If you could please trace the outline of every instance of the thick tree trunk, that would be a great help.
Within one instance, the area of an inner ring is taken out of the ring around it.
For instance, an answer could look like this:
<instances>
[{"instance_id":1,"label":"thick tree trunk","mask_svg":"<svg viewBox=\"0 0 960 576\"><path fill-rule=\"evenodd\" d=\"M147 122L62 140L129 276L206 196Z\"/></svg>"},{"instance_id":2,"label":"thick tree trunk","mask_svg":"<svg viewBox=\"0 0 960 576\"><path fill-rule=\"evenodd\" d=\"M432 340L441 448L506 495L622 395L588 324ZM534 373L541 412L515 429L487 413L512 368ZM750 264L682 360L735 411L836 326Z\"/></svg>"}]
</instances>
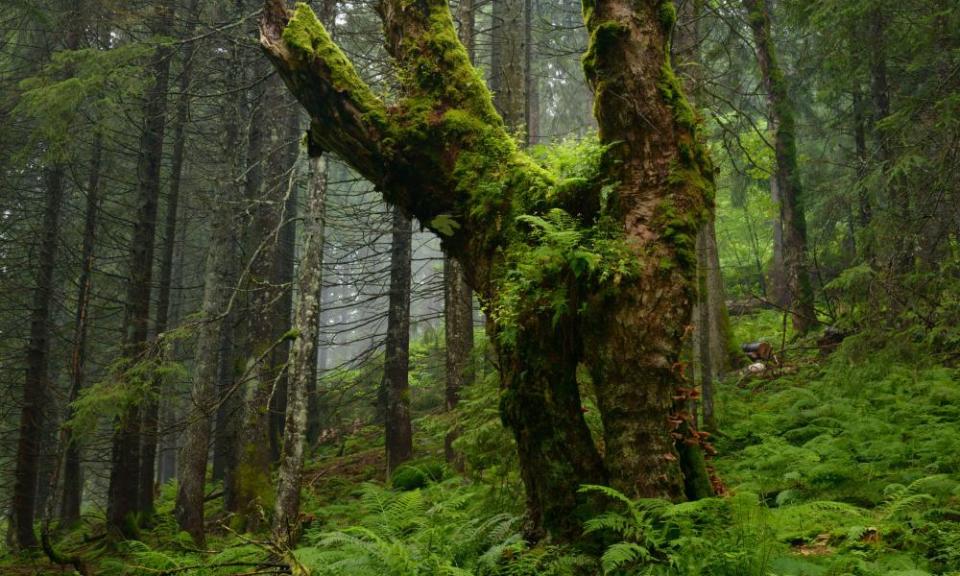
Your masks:
<instances>
[{"instance_id":1,"label":"thick tree trunk","mask_svg":"<svg viewBox=\"0 0 960 576\"><path fill-rule=\"evenodd\" d=\"M806 228L802 188L797 159L794 108L789 98L785 78L778 62L771 32L771 21L767 0L743 0L755 46L757 59L763 84L768 96L770 127L773 134L776 163L774 179L779 199L780 222L783 228L783 269L786 275L786 285L794 327L798 333L805 333L817 325L817 320L814 305L814 296L807 265Z\"/></svg>"},{"instance_id":2,"label":"thick tree trunk","mask_svg":"<svg viewBox=\"0 0 960 576\"><path fill-rule=\"evenodd\" d=\"M132 237L123 331L124 354L129 362L142 361L148 336L155 236L161 178L171 48L162 45L156 51L150 64L155 80L147 92L144 110L144 128L141 135L138 171L137 209ZM136 537L136 515L139 510L139 480L141 428L140 402L134 402L119 419L113 438L107 508L107 523L110 528L125 537ZM175 6L174 2L166 2L156 7L154 33L165 35L171 30Z\"/></svg>"},{"instance_id":3,"label":"thick tree trunk","mask_svg":"<svg viewBox=\"0 0 960 576\"><path fill-rule=\"evenodd\" d=\"M590 178L571 182L537 164L516 147L456 37L447 5L443 0L428 0L415 4L386 0L381 8L388 48L404 81L397 103L388 109L361 79L304 4L292 16L280 0L266 1L260 41L285 80L323 130L312 133L322 147L336 153L384 192L385 197L440 235L446 252L459 259L491 319L503 384L502 415L517 440L532 535L548 533L557 538L576 537L591 503L577 491L581 484L611 481L630 495L682 497L709 491L703 464L686 416L674 407L674 396L685 398L678 360L690 314L696 264L694 239L712 194L712 168L696 136L695 118L669 65L666 50L674 13L672 2L608 0L584 6L592 43L584 59L587 75L595 89L601 143L606 144L601 171ZM584 421L575 373L581 361L592 371L604 425L604 452L602 460ZM553 245L557 228L581 238L576 248ZM620 183L609 197L601 193L605 182ZM584 263L581 249L595 255Z\"/></svg>"},{"instance_id":4,"label":"thick tree trunk","mask_svg":"<svg viewBox=\"0 0 960 576\"><path fill-rule=\"evenodd\" d=\"M38 254L36 280L30 317L30 333L26 352L27 364L17 446L11 514L11 525L7 536L14 549L26 549L38 546L33 524L37 508L38 477L45 406L52 394L49 372L50 325L54 294L54 274L56 266L60 217L65 187L65 170L61 167L55 166L46 170L44 177L46 193L41 241Z\"/></svg>"},{"instance_id":5,"label":"thick tree trunk","mask_svg":"<svg viewBox=\"0 0 960 576\"><path fill-rule=\"evenodd\" d=\"M100 206L100 175L102 163L102 136L98 135L94 141L87 189L81 259L81 269L78 281L77 308L74 323L74 343L71 358L71 385L69 390L67 420L73 416L72 404L79 396L84 384L92 277L94 266L96 235ZM75 439L71 428L67 427L62 431L64 444L63 479L60 518L61 526L69 528L79 522L83 487L80 446Z\"/></svg>"},{"instance_id":6,"label":"thick tree trunk","mask_svg":"<svg viewBox=\"0 0 960 576\"><path fill-rule=\"evenodd\" d=\"M157 306L154 329L157 339L167 331L170 308L171 283L177 234L177 223L186 141L186 129L190 106L190 89L194 57L197 47L197 42L189 42L184 55L184 62L179 81L179 94L173 128L174 136L170 178L164 227L164 241L161 251ZM154 377L151 389L151 393L143 407L141 455L139 475L139 508L143 521L148 521L154 515L154 497L161 393L164 387L161 377ZM198 16L198 0L193 0L186 14L190 22L195 22ZM174 402L177 396L169 395L164 401ZM193 29L191 25L184 36L191 36Z\"/></svg>"},{"instance_id":7,"label":"thick tree trunk","mask_svg":"<svg viewBox=\"0 0 960 576\"><path fill-rule=\"evenodd\" d=\"M322 282L322 263L324 243L324 224L326 195L325 166L321 157L311 161L312 176L307 201L303 235L304 251L301 259L297 284L297 299L293 329L296 335L291 347L288 371L288 398L282 458L280 462L273 528L274 534L292 548L300 534L299 510L301 477L304 459L305 434L307 426L307 399L309 387L308 379L313 375L316 362L316 333L319 329L320 301Z\"/></svg>"},{"instance_id":8,"label":"thick tree trunk","mask_svg":"<svg viewBox=\"0 0 960 576\"><path fill-rule=\"evenodd\" d=\"M387 467L388 477L397 466L410 459L413 451L408 374L409 366L409 344L412 242L412 225L410 219L398 208L393 208L391 266L387 333L384 360L384 374L382 384L384 403Z\"/></svg>"}]
</instances>

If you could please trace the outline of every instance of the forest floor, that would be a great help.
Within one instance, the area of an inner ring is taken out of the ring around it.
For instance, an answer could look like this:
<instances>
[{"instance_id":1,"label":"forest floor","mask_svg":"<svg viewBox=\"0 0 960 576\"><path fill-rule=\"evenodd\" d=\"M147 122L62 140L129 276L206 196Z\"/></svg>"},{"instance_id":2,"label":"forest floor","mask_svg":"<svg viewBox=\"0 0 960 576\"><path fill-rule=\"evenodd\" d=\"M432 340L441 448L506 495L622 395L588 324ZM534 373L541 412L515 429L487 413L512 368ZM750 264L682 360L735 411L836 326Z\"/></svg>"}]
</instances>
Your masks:
<instances>
[{"instance_id":1,"label":"forest floor","mask_svg":"<svg viewBox=\"0 0 960 576\"><path fill-rule=\"evenodd\" d=\"M719 454L711 462L728 490L724 496L692 503L629 502L607 489L613 510L586 524L603 542L602 554L547 544L529 547L522 541L522 499L509 436L499 425L495 408L477 409L495 398L496 388L484 383L465 401L473 419L465 422L462 446L473 480L459 476L440 463L443 434L450 423L431 413L418 419L418 460L394 474L392 485L385 485L381 435L369 427L337 444L320 447L306 473L303 506L307 529L298 549L286 553L314 575L596 574L881 575L960 574L960 372L907 337L888 335L853 335L828 357L799 341L787 352L784 365L757 375L734 374L718 385L717 412L720 432L713 438ZM184 533L178 534L172 515L173 485L163 486L156 526L139 542L123 543L112 549L86 544L96 575L182 574L199 576L286 573L270 566L270 546L260 538L231 533L216 501L208 503L212 537L205 551L197 551ZM780 322L773 314L738 319L734 326L740 340L777 339ZM0 573L12 575L71 573L37 557L0 559ZM91 515L85 528L70 534L59 546L68 550L96 531L99 519Z\"/></svg>"}]
</instances>

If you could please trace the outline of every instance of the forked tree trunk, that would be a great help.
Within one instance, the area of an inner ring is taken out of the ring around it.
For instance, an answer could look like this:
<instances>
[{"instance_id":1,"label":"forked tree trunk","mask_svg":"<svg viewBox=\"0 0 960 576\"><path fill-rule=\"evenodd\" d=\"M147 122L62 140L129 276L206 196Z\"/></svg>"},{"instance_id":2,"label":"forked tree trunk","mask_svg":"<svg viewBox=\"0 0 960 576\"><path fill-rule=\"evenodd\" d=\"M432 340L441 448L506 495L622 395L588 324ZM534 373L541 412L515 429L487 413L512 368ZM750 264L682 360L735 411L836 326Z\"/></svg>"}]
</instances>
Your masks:
<instances>
[{"instance_id":1,"label":"forked tree trunk","mask_svg":"<svg viewBox=\"0 0 960 576\"><path fill-rule=\"evenodd\" d=\"M528 533L564 539L578 536L592 502L577 491L582 484L610 482L630 496L683 498L710 491L690 421L675 397L684 398L678 359L690 317L696 264L694 240L712 193L712 166L696 136L696 120L668 63L667 48L674 17L672 0L604 0L584 5L591 44L583 63L595 92L604 167L590 177L569 182L518 150L455 34L446 1L428 0L411 5L401 0L386 0L382 6L387 45L403 80L398 101L389 108L364 83L305 4L291 15L281 0L267 0L261 27L261 42L288 85L323 131L313 130L313 138L375 184L390 201L441 235L444 250L460 260L491 319L504 390L500 411L516 437L528 503ZM601 456L585 423L575 374L581 361L593 372L604 428L604 452ZM558 229L579 239L575 247L553 244ZM611 195L601 194L606 183L618 183Z\"/></svg>"},{"instance_id":2,"label":"forked tree trunk","mask_svg":"<svg viewBox=\"0 0 960 576\"><path fill-rule=\"evenodd\" d=\"M300 532L299 505L307 422L307 399L309 387L308 379L315 374L316 356L316 333L319 328L320 301L322 281L322 263L324 243L324 222L326 197L325 162L319 157L311 160L311 176L304 223L303 238L304 247L299 269L295 315L292 329L296 335L292 343L288 368L288 396L283 446L278 476L277 495L274 511L273 530L276 537L291 547L297 542Z\"/></svg>"},{"instance_id":3,"label":"forked tree trunk","mask_svg":"<svg viewBox=\"0 0 960 576\"><path fill-rule=\"evenodd\" d=\"M770 126L773 135L776 164L774 179L783 237L783 269L786 276L786 287L794 327L798 333L806 333L818 324L814 307L814 296L807 264L807 244L803 194L797 158L795 117L793 105L789 97L785 78L778 61L771 31L771 20L767 0L743 0L754 42L762 82L768 98Z\"/></svg>"},{"instance_id":4,"label":"forked tree trunk","mask_svg":"<svg viewBox=\"0 0 960 576\"><path fill-rule=\"evenodd\" d=\"M147 91L144 109L144 127L141 134L138 167L137 212L134 220L123 325L123 351L128 362L144 360L149 327L154 250L161 177L171 48L162 45L156 51L151 62L151 68L155 81ZM141 428L142 415L139 402L134 402L119 418L113 437L107 507L107 523L110 528L125 537L136 537L136 514L139 510L139 483ZM157 6L153 31L160 35L167 35L171 29L174 17L175 3L168 1Z\"/></svg>"},{"instance_id":5,"label":"forked tree trunk","mask_svg":"<svg viewBox=\"0 0 960 576\"><path fill-rule=\"evenodd\" d=\"M384 374L381 386L384 405L387 469L388 476L401 464L411 458L413 453L408 373L409 367L409 346L412 242L412 223L399 208L394 208L392 220L392 239L387 333L384 356Z\"/></svg>"}]
</instances>

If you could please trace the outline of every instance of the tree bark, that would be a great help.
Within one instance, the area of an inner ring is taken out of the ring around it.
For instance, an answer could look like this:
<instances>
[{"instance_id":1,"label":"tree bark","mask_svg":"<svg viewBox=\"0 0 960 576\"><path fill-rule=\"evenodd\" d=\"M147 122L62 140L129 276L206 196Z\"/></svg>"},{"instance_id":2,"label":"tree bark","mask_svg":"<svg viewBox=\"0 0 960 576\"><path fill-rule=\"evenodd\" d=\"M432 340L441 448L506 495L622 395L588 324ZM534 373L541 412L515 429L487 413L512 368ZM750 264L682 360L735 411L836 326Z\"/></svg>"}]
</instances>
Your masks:
<instances>
[{"instance_id":1,"label":"tree bark","mask_svg":"<svg viewBox=\"0 0 960 576\"><path fill-rule=\"evenodd\" d=\"M283 188L286 192L282 216L283 220L278 237L276 276L272 283L283 288L275 309L275 316L271 323L275 329L275 339L281 339L284 333L291 328L293 313L293 294L292 287L294 280L296 232L296 223L298 204L298 185L296 181L299 137L302 133L300 111L298 107L291 107L285 114L284 122L285 132L281 132L283 157L279 165L293 172L283 183ZM275 348L271 356L271 363L279 373L276 388L272 396L270 431L272 461L278 462L281 454L281 446L283 441L289 382L288 372L285 368L288 362L290 345L285 342Z\"/></svg>"},{"instance_id":2,"label":"tree bark","mask_svg":"<svg viewBox=\"0 0 960 576\"><path fill-rule=\"evenodd\" d=\"M715 210L711 208L707 217L707 221L697 236L697 282L698 288L694 319L694 356L696 371L700 378L702 420L704 428L712 432L716 431L713 382L715 376L721 375L738 363L739 351L732 340L716 241L715 220ZM693 106L699 104L703 94L702 62L700 57L702 4L701 0L677 0L678 18L672 52L675 56Z\"/></svg>"},{"instance_id":3,"label":"tree bark","mask_svg":"<svg viewBox=\"0 0 960 576\"><path fill-rule=\"evenodd\" d=\"M384 403L387 467L388 477L398 466L412 457L412 427L410 417L410 404L408 375L409 365L410 299L411 290L412 226L410 219L396 206L393 211L390 285L387 334L384 357L384 374L382 384Z\"/></svg>"},{"instance_id":4,"label":"tree bark","mask_svg":"<svg viewBox=\"0 0 960 576\"><path fill-rule=\"evenodd\" d=\"M307 400L310 384L307 380L315 373L316 357L315 344L319 327L320 301L322 282L322 265L324 242L324 226L326 195L325 162L319 157L310 161L312 173L303 231L304 253L301 259L297 284L297 299L293 329L296 335L292 343L288 368L288 398L282 457L280 461L273 529L275 535L289 546L293 547L300 534L299 510L301 477L303 468L305 436L307 425Z\"/></svg>"},{"instance_id":5,"label":"tree bark","mask_svg":"<svg viewBox=\"0 0 960 576\"><path fill-rule=\"evenodd\" d=\"M459 402L461 389L473 381L472 356L474 343L473 332L473 293L467 282L461 265L457 260L444 254L444 311L445 333L445 407L448 412L454 410ZM470 62L474 63L475 55L474 51L476 18L473 0L464 0L459 4L459 22L458 37L465 48ZM452 446L459 434L459 430L455 427L445 435L444 449L446 461L459 469L463 463Z\"/></svg>"},{"instance_id":6,"label":"tree bark","mask_svg":"<svg viewBox=\"0 0 960 576\"><path fill-rule=\"evenodd\" d=\"M96 236L100 207L100 175L102 164L102 136L98 134L93 145L87 189L81 259L81 269L78 281L77 308L74 323L74 344L71 357L71 384L68 396L67 421L73 416L72 403L77 400L84 384L87 348L88 323L92 276L94 267ZM60 525L69 528L79 523L83 484L81 465L81 451L71 428L65 427L63 431L64 453L62 494L60 512Z\"/></svg>"},{"instance_id":7,"label":"tree bark","mask_svg":"<svg viewBox=\"0 0 960 576\"><path fill-rule=\"evenodd\" d=\"M174 136L169 186L164 227L164 240L161 252L157 305L154 329L157 338L161 338L167 329L170 310L170 298L179 211L180 192L186 142L186 129L190 107L190 90L194 58L197 48L197 42L188 42L179 82L179 93L173 127ZM161 395L163 384L161 377L154 377L151 390L143 409L141 452L139 475L139 508L143 521L148 522L154 514L155 477ZM183 35L188 38L194 30L193 24L198 17L198 0L192 0L187 12L187 17L191 23ZM164 399L170 403L175 401L176 395L171 395Z\"/></svg>"},{"instance_id":8,"label":"tree bark","mask_svg":"<svg viewBox=\"0 0 960 576\"><path fill-rule=\"evenodd\" d=\"M444 261L445 336L445 368L445 407L448 412L454 410L458 405L462 388L471 384L473 380L473 349L474 345L473 328L473 296L461 266L458 261L446 255ZM445 459L459 468L461 465L453 444L459 434L459 430L455 428L445 436Z\"/></svg>"},{"instance_id":9,"label":"tree bark","mask_svg":"<svg viewBox=\"0 0 960 576\"><path fill-rule=\"evenodd\" d=\"M793 105L789 98L785 78L778 62L771 32L771 20L767 0L743 0L753 38L762 81L768 97L770 127L773 134L776 163L774 180L779 198L778 204L783 236L783 266L794 328L800 334L806 333L817 325L813 289L810 281L806 253L806 227L802 187L797 160L796 140L796 130Z\"/></svg>"},{"instance_id":10,"label":"tree bark","mask_svg":"<svg viewBox=\"0 0 960 576\"><path fill-rule=\"evenodd\" d=\"M205 542L203 505L205 482L212 422L217 408L218 361L221 342L221 331L230 294L228 273L232 240L231 228L233 224L230 204L224 191L230 188L222 184L213 202L213 219L205 269L204 293L194 361L193 384L182 449L178 459L178 489L175 508L175 514L180 529L189 533L201 548Z\"/></svg>"},{"instance_id":11,"label":"tree bark","mask_svg":"<svg viewBox=\"0 0 960 576\"><path fill-rule=\"evenodd\" d=\"M534 22L537 5L536 0L524 0L524 102L525 106L524 123L526 130L526 144L530 146L535 145L539 142L540 116L539 87L539 77L534 70L534 63L536 59L536 45L534 35Z\"/></svg>"},{"instance_id":12,"label":"tree bark","mask_svg":"<svg viewBox=\"0 0 960 576\"><path fill-rule=\"evenodd\" d=\"M50 324L54 295L54 274L56 266L60 217L65 187L63 167L54 166L46 170L44 179L46 190L43 225L37 263L37 271L30 317L30 333L26 352L27 364L20 420L11 508L11 525L7 534L13 549L29 549L37 546L34 524L37 506L38 478L45 405L52 394L49 372Z\"/></svg>"},{"instance_id":13,"label":"tree bark","mask_svg":"<svg viewBox=\"0 0 960 576\"><path fill-rule=\"evenodd\" d=\"M527 59L525 41L524 5L526 0L493 0L493 26L491 39L494 56L492 60L492 86L494 86L494 104L502 116L509 130L517 132L525 126L527 109L525 93L526 81L524 65Z\"/></svg>"},{"instance_id":14,"label":"tree bark","mask_svg":"<svg viewBox=\"0 0 960 576\"><path fill-rule=\"evenodd\" d=\"M518 150L455 34L446 1L430 0L414 4L388 0L381 5L387 45L403 80L398 101L389 108L364 83L305 4L291 15L280 0L266 1L260 41L286 82L323 131L312 132L319 145L337 154L382 191L387 199L440 235L444 250L463 263L468 283L476 290L491 320L504 390L500 410L517 441L528 504L530 535L550 534L558 539L577 537L591 502L577 491L581 484L610 481L631 496L682 497L704 491L705 468L673 400L683 389L678 360L690 314L696 264L694 240L712 193L712 166L697 138L695 118L669 65L667 44L674 17L672 1L605 0L584 6L592 42L584 61L586 74L595 90L603 163L596 175L574 182L566 181ZM592 370L604 425L605 450L602 459L584 421L575 373L581 360ZM559 227L577 232L582 250L597 250L593 264L578 263L578 252L550 245L550 231ZM610 195L602 193L606 182L618 184ZM536 253L546 261L529 266Z\"/></svg>"},{"instance_id":15,"label":"tree bark","mask_svg":"<svg viewBox=\"0 0 960 576\"><path fill-rule=\"evenodd\" d=\"M256 532L263 520L262 511L271 509L274 502L273 486L270 480L270 467L274 459L271 450L271 406L275 406L273 399L282 378L281 366L285 363L288 340L289 316L285 316L283 292L290 288L277 282L282 276L282 236L285 226L285 205L291 193L289 172L292 168L288 146L296 143L296 138L289 138L290 122L281 95L281 86L275 81L268 84L263 103L263 119L267 132L261 157L254 157L254 161L263 163L265 167L260 190L248 185L248 192L254 193L250 241L252 257L247 280L251 294L250 311L247 315L244 376L245 404L242 427L239 431L238 462L233 478L237 527Z\"/></svg>"},{"instance_id":16,"label":"tree bark","mask_svg":"<svg viewBox=\"0 0 960 576\"><path fill-rule=\"evenodd\" d=\"M909 227L912 221L909 193L904 185L895 178L890 177L895 159L892 144L882 125L883 120L889 117L891 113L890 90L887 67L887 58L885 41L887 34L887 17L879 6L874 6L868 14L869 38L869 61L871 80L870 90L873 103L873 131L877 141L878 156L885 179L887 212L890 216L890 224L896 222L897 226L889 226L894 232L887 237L892 248L891 258L893 271L904 273L912 267L911 239L914 231Z\"/></svg>"},{"instance_id":17,"label":"tree bark","mask_svg":"<svg viewBox=\"0 0 960 576\"><path fill-rule=\"evenodd\" d=\"M125 310L123 324L123 348L126 359L131 363L143 360L148 336L155 236L161 179L171 49L165 45L157 48L150 64L155 80L147 92L144 113L144 126L141 136L137 173L138 177L137 208L132 237ZM107 508L107 523L110 529L125 537L136 537L136 514L139 510L139 480L141 429L142 414L139 401L134 401L119 419L113 438ZM168 1L157 6L152 30L159 35L168 34L172 27L175 4Z\"/></svg>"}]
</instances>

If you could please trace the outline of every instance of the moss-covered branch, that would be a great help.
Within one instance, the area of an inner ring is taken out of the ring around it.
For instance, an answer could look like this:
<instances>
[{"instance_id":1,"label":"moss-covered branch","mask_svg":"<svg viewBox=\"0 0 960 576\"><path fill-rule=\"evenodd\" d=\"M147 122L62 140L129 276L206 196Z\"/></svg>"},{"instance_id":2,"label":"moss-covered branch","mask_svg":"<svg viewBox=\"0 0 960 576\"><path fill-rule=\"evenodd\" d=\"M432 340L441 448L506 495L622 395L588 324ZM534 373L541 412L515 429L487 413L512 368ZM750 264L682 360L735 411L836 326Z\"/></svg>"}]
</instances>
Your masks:
<instances>
[{"instance_id":1,"label":"moss-covered branch","mask_svg":"<svg viewBox=\"0 0 960 576\"><path fill-rule=\"evenodd\" d=\"M334 152L351 163L362 174L376 184L382 183L385 178L385 159L382 141L387 126L386 107L357 73L347 57L332 39L308 5L300 3L292 14L287 11L282 2L268 1L260 27L261 45L293 93L314 119L321 119L324 130L315 132L312 144Z\"/></svg>"}]
</instances>

